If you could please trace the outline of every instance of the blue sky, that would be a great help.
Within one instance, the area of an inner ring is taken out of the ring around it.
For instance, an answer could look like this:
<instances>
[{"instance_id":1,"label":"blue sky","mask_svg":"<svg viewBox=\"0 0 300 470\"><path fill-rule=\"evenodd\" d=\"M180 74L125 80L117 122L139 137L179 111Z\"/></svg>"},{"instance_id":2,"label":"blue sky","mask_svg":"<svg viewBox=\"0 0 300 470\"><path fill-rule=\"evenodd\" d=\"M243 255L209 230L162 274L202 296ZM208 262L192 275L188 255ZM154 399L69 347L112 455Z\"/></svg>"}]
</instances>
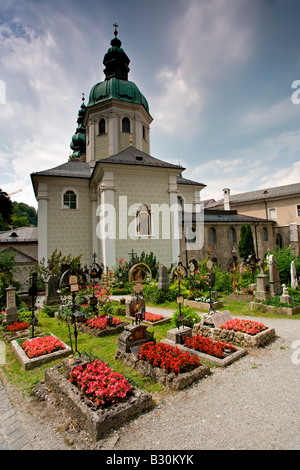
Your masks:
<instances>
[{"instance_id":1,"label":"blue sky","mask_svg":"<svg viewBox=\"0 0 300 470\"><path fill-rule=\"evenodd\" d=\"M117 22L122 46L130 59L130 80L134 81L148 100L153 121L151 128L151 155L186 167L184 176L208 185L201 193L202 199L222 197L222 188L229 187L233 193L292 183L300 181L300 105L292 102L293 82L300 79L300 2L295 0L117 0L111 2L99 0L1 0L0 13L0 188L10 193L23 189L11 198L37 207L30 179L31 173L60 165L68 160L71 138L76 128L76 121L83 91L87 97L92 86L103 79L103 58L113 37L113 23Z\"/></svg>"}]
</instances>

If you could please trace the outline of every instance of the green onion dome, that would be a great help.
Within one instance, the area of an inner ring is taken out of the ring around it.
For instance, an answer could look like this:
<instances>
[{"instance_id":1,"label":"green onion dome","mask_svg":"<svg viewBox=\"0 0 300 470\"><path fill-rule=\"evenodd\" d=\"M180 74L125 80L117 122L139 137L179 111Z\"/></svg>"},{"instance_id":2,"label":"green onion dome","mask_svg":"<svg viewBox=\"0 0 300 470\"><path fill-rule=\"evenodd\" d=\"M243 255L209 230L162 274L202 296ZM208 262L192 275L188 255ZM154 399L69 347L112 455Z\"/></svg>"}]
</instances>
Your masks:
<instances>
[{"instance_id":1,"label":"green onion dome","mask_svg":"<svg viewBox=\"0 0 300 470\"><path fill-rule=\"evenodd\" d=\"M86 110L86 106L84 102L84 95L81 101L83 101L78 113L77 126L75 133L72 137L71 144L70 142L70 147L73 152L70 159L77 159L86 154L86 128L83 124L84 119Z\"/></svg>"},{"instance_id":2,"label":"green onion dome","mask_svg":"<svg viewBox=\"0 0 300 470\"><path fill-rule=\"evenodd\" d=\"M90 106L109 100L114 99L143 105L147 112L149 113L149 108L147 100L139 90L137 86L134 82L128 81L129 66L130 60L124 51L121 47L121 42L117 37L118 33L116 29L117 25L115 25L114 39L110 42L111 46L108 50L104 57L103 63L105 67L104 72L106 78L92 87L89 97L88 106Z\"/></svg>"}]
</instances>

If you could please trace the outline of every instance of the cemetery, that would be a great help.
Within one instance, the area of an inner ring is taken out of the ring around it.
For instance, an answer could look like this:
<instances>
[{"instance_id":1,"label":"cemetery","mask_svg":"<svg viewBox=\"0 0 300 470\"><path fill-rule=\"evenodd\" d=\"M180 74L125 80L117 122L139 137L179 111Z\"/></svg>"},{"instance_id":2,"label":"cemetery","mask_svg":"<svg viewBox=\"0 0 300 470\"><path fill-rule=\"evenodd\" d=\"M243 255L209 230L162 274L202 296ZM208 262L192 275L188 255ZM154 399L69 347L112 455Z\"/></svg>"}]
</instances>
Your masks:
<instances>
[{"instance_id":1,"label":"cemetery","mask_svg":"<svg viewBox=\"0 0 300 470\"><path fill-rule=\"evenodd\" d=\"M295 266L291 266L291 285L282 285L274 256L255 264L255 276L251 264L223 273L215 266L208 250L208 256L196 269L184 266L181 261L168 269L157 264L157 274L154 279L151 267L137 259L130 264L122 260L122 271L118 265L114 271L100 269L94 257L90 267L82 269L79 264L61 266L61 276L49 275L45 282L39 273L34 273L19 290L11 285L6 288L5 303L2 307L0 335L7 345L7 363L5 367L11 377L16 370L30 391L37 380L46 386L70 415L96 441L139 414L147 412L157 405L153 397L154 391L181 390L209 379L215 367L227 367L246 356L250 348L261 348L276 340L276 330L268 327L268 313L263 313L265 322L239 317L239 313L249 315L261 315L266 302L279 297L280 303L291 308L297 300L298 286ZM229 300L232 294L242 294L250 285L254 292L252 301ZM128 294L114 295L125 284ZM277 316L291 315L275 307ZM300 311L299 304L292 315L296 318ZM150 312L158 307L159 313ZM171 310L174 314L165 314Z\"/></svg>"}]
</instances>

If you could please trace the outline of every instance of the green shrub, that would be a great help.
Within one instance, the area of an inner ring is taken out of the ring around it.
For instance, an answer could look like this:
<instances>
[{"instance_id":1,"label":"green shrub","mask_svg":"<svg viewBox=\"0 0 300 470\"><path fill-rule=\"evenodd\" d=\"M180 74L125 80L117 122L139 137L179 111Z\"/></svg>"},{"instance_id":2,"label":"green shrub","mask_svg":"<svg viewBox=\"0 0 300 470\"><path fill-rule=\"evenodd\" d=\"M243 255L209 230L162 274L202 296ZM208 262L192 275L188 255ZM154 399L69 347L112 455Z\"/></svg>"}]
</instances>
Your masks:
<instances>
[{"instance_id":1,"label":"green shrub","mask_svg":"<svg viewBox=\"0 0 300 470\"><path fill-rule=\"evenodd\" d=\"M199 323L201 319L199 315L190 307L181 307L181 314L184 315L185 321L184 325L193 328L194 324ZM179 305L171 318L172 324L176 327L177 327L182 323L178 321L178 317L180 313L179 309Z\"/></svg>"},{"instance_id":2,"label":"green shrub","mask_svg":"<svg viewBox=\"0 0 300 470\"><path fill-rule=\"evenodd\" d=\"M149 302L155 304L161 304L175 300L177 296L177 292L175 290L169 289L161 289L155 284L146 284L144 285L143 294L146 302Z\"/></svg>"}]
</instances>

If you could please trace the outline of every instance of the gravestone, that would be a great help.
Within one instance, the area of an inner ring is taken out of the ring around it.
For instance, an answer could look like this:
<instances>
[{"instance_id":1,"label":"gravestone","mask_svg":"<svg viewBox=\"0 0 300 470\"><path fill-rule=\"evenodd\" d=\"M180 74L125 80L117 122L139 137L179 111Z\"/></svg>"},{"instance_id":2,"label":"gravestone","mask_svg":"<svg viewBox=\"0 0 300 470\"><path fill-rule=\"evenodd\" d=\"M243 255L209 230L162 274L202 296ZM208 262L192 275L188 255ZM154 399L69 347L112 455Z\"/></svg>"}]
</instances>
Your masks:
<instances>
[{"instance_id":1,"label":"gravestone","mask_svg":"<svg viewBox=\"0 0 300 470\"><path fill-rule=\"evenodd\" d=\"M59 276L52 275L48 277L46 284L46 305L51 305L55 304L60 303L60 297L57 292L59 280Z\"/></svg>"},{"instance_id":2,"label":"gravestone","mask_svg":"<svg viewBox=\"0 0 300 470\"><path fill-rule=\"evenodd\" d=\"M268 299L270 294L269 289L269 278L267 274L265 273L264 268L264 263L262 260L260 267L261 267L261 271L259 275L257 275L256 280L256 299L259 301L264 301Z\"/></svg>"},{"instance_id":3,"label":"gravestone","mask_svg":"<svg viewBox=\"0 0 300 470\"><path fill-rule=\"evenodd\" d=\"M4 324L9 324L14 322L18 320L18 313L15 302L15 294L16 288L12 286L10 286L4 290L6 290L6 302L5 315Z\"/></svg>"},{"instance_id":4,"label":"gravestone","mask_svg":"<svg viewBox=\"0 0 300 470\"><path fill-rule=\"evenodd\" d=\"M294 290L295 289L298 287L298 283L297 274L295 263L293 260L291 263L291 286Z\"/></svg>"},{"instance_id":5,"label":"gravestone","mask_svg":"<svg viewBox=\"0 0 300 470\"><path fill-rule=\"evenodd\" d=\"M169 279L166 266L162 265L161 267L160 265L159 271L158 288L161 289L168 289L169 287Z\"/></svg>"},{"instance_id":6,"label":"gravestone","mask_svg":"<svg viewBox=\"0 0 300 470\"><path fill-rule=\"evenodd\" d=\"M147 330L147 326L142 324L136 325L129 325L127 324L124 328L123 332L119 335L118 340L118 345L117 349L122 352L128 353L132 353L137 354L140 348L143 344L148 342L151 340L149 334Z\"/></svg>"},{"instance_id":7,"label":"gravestone","mask_svg":"<svg viewBox=\"0 0 300 470\"><path fill-rule=\"evenodd\" d=\"M187 338L192 336L192 328L185 326L181 327L172 329L167 331L167 338L168 340L173 342L176 344L183 344L185 343Z\"/></svg>"},{"instance_id":8,"label":"gravestone","mask_svg":"<svg viewBox=\"0 0 300 470\"><path fill-rule=\"evenodd\" d=\"M291 304L292 302L292 297L289 295L288 290L288 289L284 283L282 286L283 290L282 295L280 297L280 302L288 304Z\"/></svg>"},{"instance_id":9,"label":"gravestone","mask_svg":"<svg viewBox=\"0 0 300 470\"><path fill-rule=\"evenodd\" d=\"M270 298L274 297L281 292L281 286L279 274L275 258L273 254L271 255L270 256L270 280L269 278L270 286Z\"/></svg>"}]
</instances>

